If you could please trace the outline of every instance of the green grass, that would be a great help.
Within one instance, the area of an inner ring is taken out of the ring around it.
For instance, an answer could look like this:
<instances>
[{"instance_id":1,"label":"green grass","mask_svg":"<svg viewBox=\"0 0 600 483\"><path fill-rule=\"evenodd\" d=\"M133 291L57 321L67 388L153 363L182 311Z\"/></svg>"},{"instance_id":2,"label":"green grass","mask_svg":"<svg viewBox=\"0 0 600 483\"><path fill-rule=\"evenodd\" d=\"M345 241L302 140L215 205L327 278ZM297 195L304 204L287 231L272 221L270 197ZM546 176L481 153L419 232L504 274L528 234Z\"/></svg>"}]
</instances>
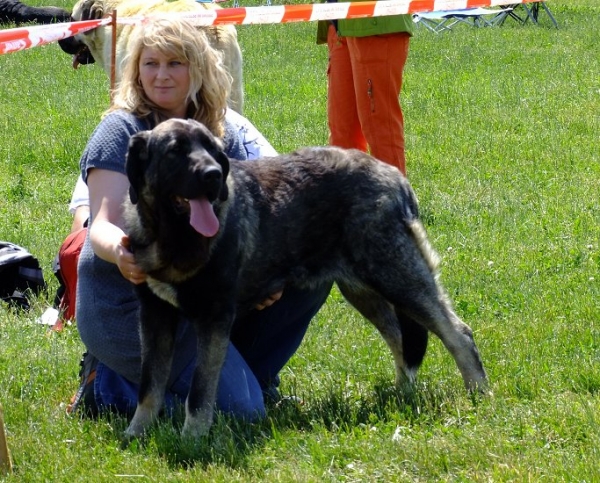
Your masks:
<instances>
[{"instance_id":1,"label":"green grass","mask_svg":"<svg viewBox=\"0 0 600 483\"><path fill-rule=\"evenodd\" d=\"M475 402L465 394L457 368L438 340L433 338L414 393L394 391L392 357L376 332L350 309L335 290L313 323L300 350L283 371L283 392L301 396L304 405L271 410L265 422L251 426L220 416L210 435L195 445L181 443L176 432L182 418L160 423L146 444L120 449L118 436L127 423L118 417L87 421L65 417L64 406L75 389L81 346L75 327L52 335L34 321L49 303L41 296L30 313L14 313L0 307L0 396L16 472L5 481L436 481L600 481L600 276L599 216L600 152L600 38L593 23L600 13L596 0L548 2L561 28L555 31L544 17L540 27L505 24L502 28L478 29L462 26L438 36L420 28L412 42L402 98L406 120L408 170L432 243L443 256L442 279L459 313L474 330L495 395ZM108 79L96 65L71 70L70 60L55 44L0 56L0 133L0 238L24 245L41 260L52 294L56 287L50 263L70 226L67 205L78 168L78 157L108 101ZM326 142L326 47L315 45L315 24L291 24L276 26L242 26L238 30L245 59L246 114L281 151Z\"/></svg>"}]
</instances>

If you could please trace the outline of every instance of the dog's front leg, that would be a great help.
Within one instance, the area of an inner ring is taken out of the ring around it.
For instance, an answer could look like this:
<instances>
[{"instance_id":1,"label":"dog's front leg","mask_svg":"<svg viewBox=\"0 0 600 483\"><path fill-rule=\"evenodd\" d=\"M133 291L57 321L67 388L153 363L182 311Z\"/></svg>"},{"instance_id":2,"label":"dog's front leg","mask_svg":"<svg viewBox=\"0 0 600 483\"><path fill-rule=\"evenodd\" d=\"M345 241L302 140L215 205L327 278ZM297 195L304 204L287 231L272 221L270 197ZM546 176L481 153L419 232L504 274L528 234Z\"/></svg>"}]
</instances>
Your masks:
<instances>
[{"instance_id":1,"label":"dog's front leg","mask_svg":"<svg viewBox=\"0 0 600 483\"><path fill-rule=\"evenodd\" d=\"M137 287L140 304L140 319L141 357L142 361L141 376L138 398L138 404L133 418L124 435L127 440L137 437L141 437L150 424L156 419L163 405L166 388L172 365L175 337L179 315L178 310L170 304L159 298L144 284Z\"/></svg>"},{"instance_id":2,"label":"dog's front leg","mask_svg":"<svg viewBox=\"0 0 600 483\"><path fill-rule=\"evenodd\" d=\"M198 354L197 363L186 403L186 416L182 434L194 438L207 434L213 422L214 407L221 370L225 360L229 342L229 332L216 324L210 327L198 326ZM231 325L225 322L225 326Z\"/></svg>"}]
</instances>

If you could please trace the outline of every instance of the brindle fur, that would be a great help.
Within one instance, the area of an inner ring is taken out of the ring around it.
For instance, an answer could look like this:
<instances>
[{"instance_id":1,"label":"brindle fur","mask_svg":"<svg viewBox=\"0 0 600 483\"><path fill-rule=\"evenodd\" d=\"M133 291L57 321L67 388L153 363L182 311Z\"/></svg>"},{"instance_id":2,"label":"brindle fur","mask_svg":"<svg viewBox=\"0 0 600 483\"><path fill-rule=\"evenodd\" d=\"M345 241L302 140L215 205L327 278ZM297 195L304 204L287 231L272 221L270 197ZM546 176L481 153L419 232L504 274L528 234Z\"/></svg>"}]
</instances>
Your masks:
<instances>
[{"instance_id":1,"label":"brindle fur","mask_svg":"<svg viewBox=\"0 0 600 483\"><path fill-rule=\"evenodd\" d=\"M273 158L242 162L227 159L220 142L201 124L194 121L172 120L132 137L127 158L127 173L131 184L130 199L125 202L127 232L138 263L149 275L148 282L137 287L141 303L142 377L138 407L125 436L141 436L160 410L173 355L173 335L181 313L197 328L199 356L194 378L186 403L186 417L182 433L197 436L207 433L212 423L217 384L234 318L282 287L314 287L335 281L344 297L379 330L394 356L397 383L413 380L426 351L429 330L440 338L455 360L468 390L484 391L487 385L486 375L470 329L455 313L437 278L437 258L418 219L417 202L406 178L396 169L359 151L327 147L306 148ZM172 202L177 197L192 199L201 195L208 196L221 225L215 237L203 237L190 226L188 213Z\"/></svg>"}]
</instances>

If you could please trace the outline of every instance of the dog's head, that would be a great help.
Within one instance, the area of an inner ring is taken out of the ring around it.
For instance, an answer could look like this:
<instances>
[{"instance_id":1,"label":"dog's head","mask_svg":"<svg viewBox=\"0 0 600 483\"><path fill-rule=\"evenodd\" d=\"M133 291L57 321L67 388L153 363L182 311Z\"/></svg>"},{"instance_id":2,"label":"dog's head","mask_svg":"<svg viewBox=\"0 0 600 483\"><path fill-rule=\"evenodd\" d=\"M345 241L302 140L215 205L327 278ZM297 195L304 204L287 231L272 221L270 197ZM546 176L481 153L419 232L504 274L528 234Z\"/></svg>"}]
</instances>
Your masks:
<instances>
[{"instance_id":1,"label":"dog's head","mask_svg":"<svg viewBox=\"0 0 600 483\"><path fill-rule=\"evenodd\" d=\"M130 200L134 205L145 200L153 200L157 203L166 204L173 216L188 216L190 224L197 232L206 237L215 236L219 229L219 222L212 205L218 201L225 201L228 196L226 180L229 170L229 160L224 152L222 143L202 124L193 120L171 119L160 124L151 131L144 131L136 134L130 139L126 163L126 171L130 184Z\"/></svg>"},{"instance_id":2,"label":"dog's head","mask_svg":"<svg viewBox=\"0 0 600 483\"><path fill-rule=\"evenodd\" d=\"M89 31L59 40L58 43L61 49L66 53L73 56L73 67L76 68L80 65L83 65L95 63L95 59L92 54L85 40L87 36L93 35L95 28ZM69 21L74 22L88 20L101 19L104 13L94 2L94 0L80 0L74 6Z\"/></svg>"},{"instance_id":3,"label":"dog's head","mask_svg":"<svg viewBox=\"0 0 600 483\"><path fill-rule=\"evenodd\" d=\"M73 60L72 64L75 69L80 65L95 64L95 59L88 47L78 35L59 40L58 42L61 49L66 53L73 56Z\"/></svg>"}]
</instances>

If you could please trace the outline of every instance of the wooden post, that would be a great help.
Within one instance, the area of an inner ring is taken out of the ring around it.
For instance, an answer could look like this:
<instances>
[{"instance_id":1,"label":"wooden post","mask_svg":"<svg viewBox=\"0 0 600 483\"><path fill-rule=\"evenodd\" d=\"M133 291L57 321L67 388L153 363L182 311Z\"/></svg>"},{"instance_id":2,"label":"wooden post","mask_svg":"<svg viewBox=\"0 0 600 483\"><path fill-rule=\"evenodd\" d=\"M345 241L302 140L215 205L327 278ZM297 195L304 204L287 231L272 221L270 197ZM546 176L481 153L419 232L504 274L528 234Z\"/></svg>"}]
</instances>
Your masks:
<instances>
[{"instance_id":1,"label":"wooden post","mask_svg":"<svg viewBox=\"0 0 600 483\"><path fill-rule=\"evenodd\" d=\"M5 430L4 423L2 407L0 405L0 474L7 474L12 473L12 463L7 443Z\"/></svg>"},{"instance_id":2,"label":"wooden post","mask_svg":"<svg viewBox=\"0 0 600 483\"><path fill-rule=\"evenodd\" d=\"M110 75L110 93L111 105L112 103L116 81L116 53L117 31L117 11L116 9L112 11L111 18L112 20L111 25L112 29L111 42L111 52Z\"/></svg>"}]
</instances>

